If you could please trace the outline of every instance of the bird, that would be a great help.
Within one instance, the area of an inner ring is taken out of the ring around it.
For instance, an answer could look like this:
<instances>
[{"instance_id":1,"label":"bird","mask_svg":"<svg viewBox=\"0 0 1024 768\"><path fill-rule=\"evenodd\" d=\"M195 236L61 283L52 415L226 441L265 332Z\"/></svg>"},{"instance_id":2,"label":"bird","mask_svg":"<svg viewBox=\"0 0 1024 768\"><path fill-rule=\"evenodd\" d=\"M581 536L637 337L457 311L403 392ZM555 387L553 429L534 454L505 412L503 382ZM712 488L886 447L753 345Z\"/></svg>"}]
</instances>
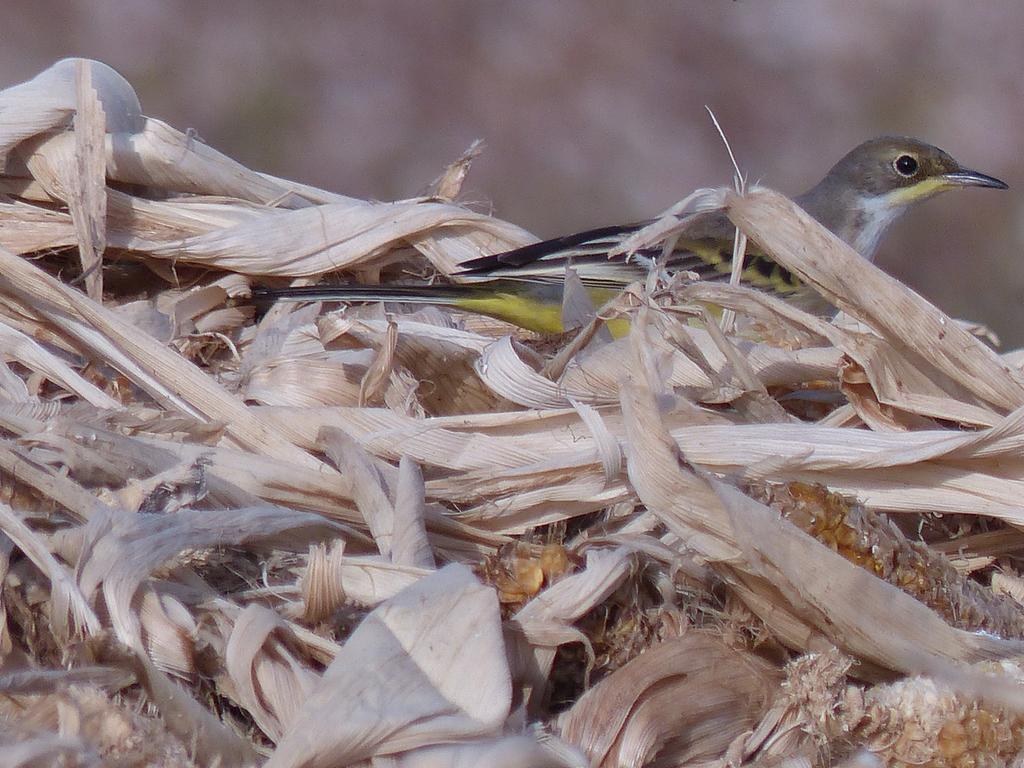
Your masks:
<instances>
[{"instance_id":1,"label":"bird","mask_svg":"<svg viewBox=\"0 0 1024 768\"><path fill-rule=\"evenodd\" d=\"M325 285L282 288L253 288L253 300L264 305L279 301L397 302L442 305L494 317L544 335L565 332L562 309L565 273L570 264L586 288L595 306L602 306L633 281L644 279L653 260L661 256L661 247L637 253L640 258L608 255L651 220L582 231L464 262L448 284ZM807 213L871 262L884 233L894 221L912 205L949 190L967 187L1007 189L1008 185L997 178L961 166L950 154L918 138L884 135L861 143L836 162L817 184L794 199ZM724 280L731 274L735 227L722 211L713 211L695 215L661 265L669 272L686 269L703 279ZM767 257L753 241L747 247L741 281L811 308L820 308L817 298L796 276Z\"/></svg>"}]
</instances>

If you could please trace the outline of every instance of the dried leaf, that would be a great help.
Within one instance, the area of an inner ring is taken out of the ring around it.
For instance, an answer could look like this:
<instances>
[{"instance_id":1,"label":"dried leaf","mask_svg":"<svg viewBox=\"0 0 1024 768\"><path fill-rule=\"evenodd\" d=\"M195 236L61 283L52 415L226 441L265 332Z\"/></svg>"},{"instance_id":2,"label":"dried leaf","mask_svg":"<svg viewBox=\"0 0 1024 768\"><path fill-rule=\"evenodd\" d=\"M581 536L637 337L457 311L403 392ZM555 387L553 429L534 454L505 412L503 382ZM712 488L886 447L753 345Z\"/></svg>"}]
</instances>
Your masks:
<instances>
[{"instance_id":1,"label":"dried leaf","mask_svg":"<svg viewBox=\"0 0 1024 768\"><path fill-rule=\"evenodd\" d=\"M434 743L471 740L497 735L508 713L511 692L504 652L497 601L492 591L481 587L466 567L451 565L427 577L377 608L355 631L308 698L295 721L268 762L267 768L299 767L322 768L405 751ZM326 712L334 713L329 720L321 716Z\"/></svg>"}]
</instances>

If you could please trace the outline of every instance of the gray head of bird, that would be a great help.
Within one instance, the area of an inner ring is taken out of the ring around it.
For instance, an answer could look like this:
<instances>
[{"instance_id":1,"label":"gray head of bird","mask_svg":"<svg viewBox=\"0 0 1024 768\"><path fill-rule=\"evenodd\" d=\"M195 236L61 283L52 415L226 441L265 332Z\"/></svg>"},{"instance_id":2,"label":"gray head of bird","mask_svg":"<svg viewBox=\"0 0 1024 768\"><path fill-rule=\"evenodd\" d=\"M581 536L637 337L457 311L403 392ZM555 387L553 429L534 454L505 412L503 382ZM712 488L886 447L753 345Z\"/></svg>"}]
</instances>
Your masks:
<instances>
[{"instance_id":1,"label":"gray head of bird","mask_svg":"<svg viewBox=\"0 0 1024 768\"><path fill-rule=\"evenodd\" d=\"M804 209L868 259L872 258L879 240L887 227L911 205L946 191L967 187L1007 188L1006 184L997 178L963 167L948 153L919 139L895 136L887 136L869 140L856 147L835 164L816 186L796 199Z\"/></svg>"}]
</instances>

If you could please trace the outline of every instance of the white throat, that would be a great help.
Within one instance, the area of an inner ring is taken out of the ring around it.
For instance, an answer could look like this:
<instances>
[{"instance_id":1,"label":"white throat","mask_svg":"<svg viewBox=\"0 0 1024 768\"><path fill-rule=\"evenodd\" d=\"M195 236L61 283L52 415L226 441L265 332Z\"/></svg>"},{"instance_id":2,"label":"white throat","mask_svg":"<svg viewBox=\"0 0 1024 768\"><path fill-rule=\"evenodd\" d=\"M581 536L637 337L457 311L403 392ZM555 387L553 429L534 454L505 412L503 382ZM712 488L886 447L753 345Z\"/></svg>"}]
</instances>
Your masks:
<instances>
[{"instance_id":1,"label":"white throat","mask_svg":"<svg viewBox=\"0 0 1024 768\"><path fill-rule=\"evenodd\" d=\"M861 201L859 214L862 226L859 232L848 242L852 247L869 261L873 260L878 243L888 226L905 211L906 206L895 202L891 199L896 193L891 192L878 197L870 198Z\"/></svg>"}]
</instances>

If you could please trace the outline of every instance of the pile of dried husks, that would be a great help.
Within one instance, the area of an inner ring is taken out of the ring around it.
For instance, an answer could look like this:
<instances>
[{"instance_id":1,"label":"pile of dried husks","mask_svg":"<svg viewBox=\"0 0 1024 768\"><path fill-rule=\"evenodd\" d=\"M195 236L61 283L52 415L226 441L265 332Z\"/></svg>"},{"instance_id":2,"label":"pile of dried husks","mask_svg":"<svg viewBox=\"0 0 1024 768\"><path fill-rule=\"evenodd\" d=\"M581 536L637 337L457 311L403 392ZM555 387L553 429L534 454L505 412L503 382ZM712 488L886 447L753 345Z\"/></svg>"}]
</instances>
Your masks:
<instances>
[{"instance_id":1,"label":"pile of dried husks","mask_svg":"<svg viewBox=\"0 0 1024 768\"><path fill-rule=\"evenodd\" d=\"M745 288L651 275L577 333L539 339L492 320L427 307L279 305L259 316L247 301L251 284L338 278L369 281L450 274L465 260L531 242L527 231L454 203L471 156L454 163L424 197L389 203L361 201L258 173L142 112L132 87L102 63L67 60L0 95L0 584L0 761L5 766L689 766L819 766L840 763L974 767L1014 765L1024 740L1022 591L1012 555L1024 549L1024 377L1021 353L998 354L960 323L860 258L783 197L767 190L713 195L740 229L844 311L830 322ZM614 341L600 330L607 317L629 317L629 334ZM637 237L657 240L680 219L672 214ZM720 325L707 307L730 309Z\"/></svg>"}]
</instances>

